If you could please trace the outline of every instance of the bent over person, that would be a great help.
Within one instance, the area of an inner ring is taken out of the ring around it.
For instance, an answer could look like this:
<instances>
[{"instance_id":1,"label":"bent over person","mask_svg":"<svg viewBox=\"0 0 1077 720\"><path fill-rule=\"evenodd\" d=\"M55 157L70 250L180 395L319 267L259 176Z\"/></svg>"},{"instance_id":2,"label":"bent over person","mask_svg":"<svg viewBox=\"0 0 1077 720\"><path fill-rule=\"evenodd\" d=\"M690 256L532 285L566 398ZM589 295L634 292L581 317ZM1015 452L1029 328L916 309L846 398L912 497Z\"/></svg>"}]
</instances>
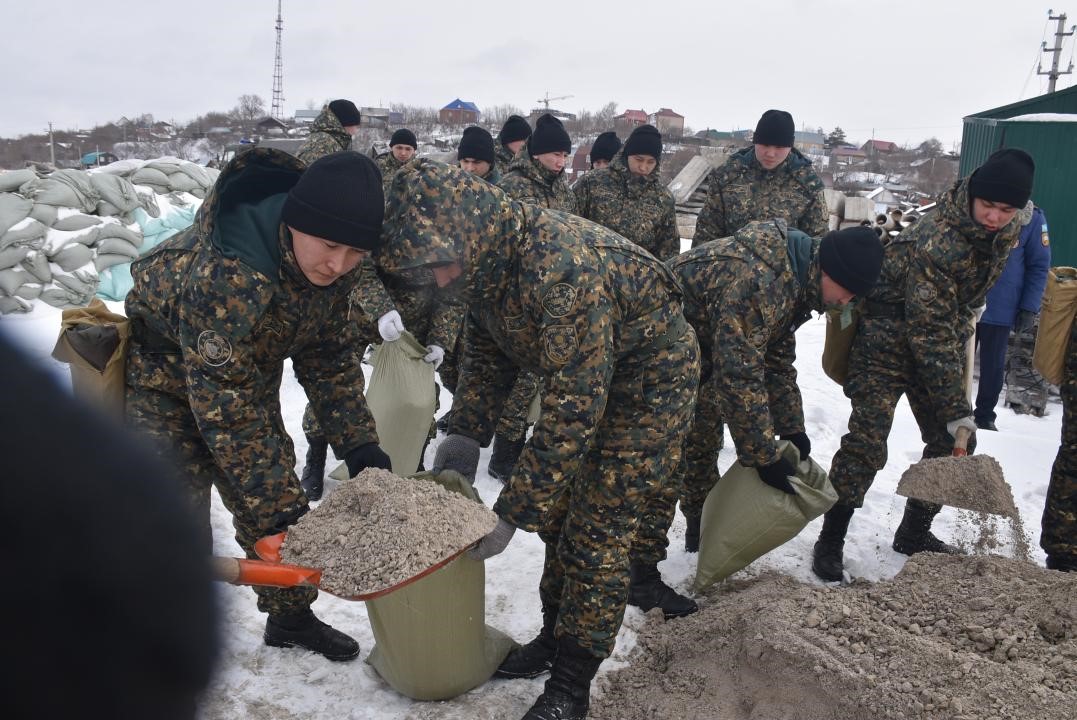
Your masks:
<instances>
[{"instance_id":1,"label":"bent over person","mask_svg":"<svg viewBox=\"0 0 1077 720\"><path fill-rule=\"evenodd\" d=\"M364 377L356 350L355 323L348 318L348 296L357 283L359 260L378 248L384 199L374 163L352 151L329 154L303 171L303 163L280 151L256 148L232 160L221 173L190 229L169 239L132 265L134 284L124 304L133 329L126 361L126 412L129 425L154 440L185 477L191 500L209 534L211 489L215 487L233 519L237 542L252 559L256 540L285 530L308 511L308 501L294 472L295 456L280 411L280 390L284 361L288 358L335 450L344 458L352 476L367 467L390 468L389 457L380 449L373 419L364 401ZM304 647L333 660L351 660L359 654L358 642L317 619L309 609L318 594L314 588L256 588L259 610L268 614L264 637L267 646Z\"/></svg>"},{"instance_id":2,"label":"bent over person","mask_svg":"<svg viewBox=\"0 0 1077 720\"><path fill-rule=\"evenodd\" d=\"M682 315L678 287L668 269L647 252L601 226L568 214L519 202L474 176L439 163L424 161L399 171L389 192L382 256L390 267L431 266L440 283L460 282L469 302L459 385L447 436L437 448L434 466L474 477L480 446L489 442L506 397L519 371L531 371L546 378L540 418L494 508L501 520L472 552L480 560L502 552L517 528L538 533L546 545L546 559L539 590L544 621L538 637L509 655L497 673L504 677L534 677L550 669L545 690L524 718L586 718L591 682L602 660L610 655L624 614L628 577L628 550L646 488L667 482L679 459L698 384L698 347L694 333Z\"/></svg>"}]
</instances>

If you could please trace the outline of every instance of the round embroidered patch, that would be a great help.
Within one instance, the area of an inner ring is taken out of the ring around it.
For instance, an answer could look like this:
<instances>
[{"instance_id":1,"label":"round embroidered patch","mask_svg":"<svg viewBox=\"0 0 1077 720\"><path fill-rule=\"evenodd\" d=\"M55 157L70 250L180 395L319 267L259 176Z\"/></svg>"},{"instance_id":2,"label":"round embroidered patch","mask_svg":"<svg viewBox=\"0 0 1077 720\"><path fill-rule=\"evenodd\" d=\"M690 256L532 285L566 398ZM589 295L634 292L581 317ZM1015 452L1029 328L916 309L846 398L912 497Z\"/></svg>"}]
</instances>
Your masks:
<instances>
[{"instance_id":1,"label":"round embroidered patch","mask_svg":"<svg viewBox=\"0 0 1077 720\"><path fill-rule=\"evenodd\" d=\"M230 358L232 354L232 349L228 340L215 331L206 330L199 335L197 341L197 351L205 364L216 367L225 364Z\"/></svg>"},{"instance_id":2,"label":"round embroidered patch","mask_svg":"<svg viewBox=\"0 0 1077 720\"><path fill-rule=\"evenodd\" d=\"M578 293L577 288L566 283L557 283L547 292L543 299L543 307L553 318L560 318L566 316L572 309L575 304Z\"/></svg>"},{"instance_id":3,"label":"round embroidered patch","mask_svg":"<svg viewBox=\"0 0 1077 720\"><path fill-rule=\"evenodd\" d=\"M556 364L562 365L570 361L575 355L578 350L578 342L574 326L568 325L547 327L543 333L544 346L547 357Z\"/></svg>"},{"instance_id":4,"label":"round embroidered patch","mask_svg":"<svg viewBox=\"0 0 1077 720\"><path fill-rule=\"evenodd\" d=\"M924 303L930 303L935 301L937 297L937 289L932 283L922 282L917 284L915 290L915 294L918 300Z\"/></svg>"}]
</instances>

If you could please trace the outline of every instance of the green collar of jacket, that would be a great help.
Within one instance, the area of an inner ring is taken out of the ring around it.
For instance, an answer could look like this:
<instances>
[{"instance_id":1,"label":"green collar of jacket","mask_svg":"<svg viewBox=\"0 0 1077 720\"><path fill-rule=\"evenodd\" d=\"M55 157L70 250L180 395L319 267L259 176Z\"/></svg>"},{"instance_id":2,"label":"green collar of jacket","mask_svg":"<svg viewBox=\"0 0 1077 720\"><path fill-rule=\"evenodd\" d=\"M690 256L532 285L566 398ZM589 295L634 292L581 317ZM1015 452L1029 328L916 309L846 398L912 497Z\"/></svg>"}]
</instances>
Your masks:
<instances>
[{"instance_id":1,"label":"green collar of jacket","mask_svg":"<svg viewBox=\"0 0 1077 720\"><path fill-rule=\"evenodd\" d=\"M282 257L279 238L282 207L287 197L287 193L278 193L255 202L239 204L217 216L212 232L211 240L214 246L226 257L239 260L271 279L277 279Z\"/></svg>"}]
</instances>

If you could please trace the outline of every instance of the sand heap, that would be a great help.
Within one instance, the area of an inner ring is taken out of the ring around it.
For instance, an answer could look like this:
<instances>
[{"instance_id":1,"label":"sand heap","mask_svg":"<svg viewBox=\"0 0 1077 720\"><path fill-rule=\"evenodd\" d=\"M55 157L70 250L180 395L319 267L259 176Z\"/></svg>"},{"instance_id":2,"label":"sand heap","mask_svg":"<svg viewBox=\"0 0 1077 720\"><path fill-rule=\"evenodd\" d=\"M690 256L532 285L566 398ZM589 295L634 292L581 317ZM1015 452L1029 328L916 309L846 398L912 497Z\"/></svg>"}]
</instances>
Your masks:
<instances>
[{"instance_id":1,"label":"sand heap","mask_svg":"<svg viewBox=\"0 0 1077 720\"><path fill-rule=\"evenodd\" d=\"M809 586L774 573L721 586L695 616L667 622L654 612L642 630L629 667L607 674L592 707L592 719L640 720L663 717L687 720L720 717L724 720L924 718L955 720L1070 719L1077 707L1077 576L1043 569L1029 563L998 557L969 557L923 554L912 557L893 580L845 587Z\"/></svg>"}]
</instances>

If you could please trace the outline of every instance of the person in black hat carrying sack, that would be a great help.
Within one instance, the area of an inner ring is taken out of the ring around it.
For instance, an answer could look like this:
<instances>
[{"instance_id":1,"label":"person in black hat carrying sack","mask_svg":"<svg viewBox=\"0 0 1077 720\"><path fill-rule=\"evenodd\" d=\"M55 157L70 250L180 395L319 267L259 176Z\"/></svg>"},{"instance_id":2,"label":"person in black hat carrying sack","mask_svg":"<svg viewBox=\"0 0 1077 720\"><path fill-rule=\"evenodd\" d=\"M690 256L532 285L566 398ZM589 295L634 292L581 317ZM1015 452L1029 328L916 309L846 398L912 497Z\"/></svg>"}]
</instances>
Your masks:
<instances>
[{"instance_id":1,"label":"person in black hat carrying sack","mask_svg":"<svg viewBox=\"0 0 1077 720\"><path fill-rule=\"evenodd\" d=\"M854 510L861 506L877 472L884 467L887 457L887 440L898 400L906 394L924 441L922 458L951 456L958 429L969 430L968 453L974 453L976 427L965 387L966 346L973 332L973 309L983 306L987 292L999 278L1032 208L1025 209L1032 194L1035 166L1027 152L1015 148L996 151L968 178L959 180L939 198L936 208L887 244L880 282L860 306L860 323L850 353L850 364L844 391L853 406L846 433L828 474L840 500L827 513L813 556L813 572L826 581L842 580L844 542ZM892 544L894 551L908 555L923 551L954 553L959 551L931 533L932 521L942 506L910 498Z\"/></svg>"},{"instance_id":2,"label":"person in black hat carrying sack","mask_svg":"<svg viewBox=\"0 0 1077 720\"><path fill-rule=\"evenodd\" d=\"M308 165L324 155L350 149L353 136L358 132L360 125L360 112L351 100L337 98L326 105L312 123L310 133L307 140L296 153L297 157Z\"/></svg>"},{"instance_id":3,"label":"person in black hat carrying sack","mask_svg":"<svg viewBox=\"0 0 1077 720\"><path fill-rule=\"evenodd\" d=\"M505 122L499 132L496 147L496 169L500 176L504 175L515 158L532 134L532 129L527 120L518 115L510 115Z\"/></svg>"},{"instance_id":4,"label":"person in black hat carrying sack","mask_svg":"<svg viewBox=\"0 0 1077 720\"><path fill-rule=\"evenodd\" d=\"M152 439L185 478L192 505L209 534L211 488L216 488L234 523L236 541L252 559L256 540L285 530L307 512L309 504L294 470L297 461L281 415L279 398L284 362L288 357L335 452L346 461L351 476L368 467L390 468L389 456L379 447L374 421L364 399L364 375L354 356L359 343L348 297L359 282L359 261L379 248L385 201L374 162L351 150L327 155L306 168L298 159L280 151L258 147L233 159L222 171L191 226L132 263L133 286L124 305L133 327L126 359L126 416L129 426ZM255 588L259 609L268 614L263 641L269 646L306 648L333 661L357 658L360 646L351 638L317 619L309 609L318 594L314 588Z\"/></svg>"},{"instance_id":5,"label":"person in black hat carrying sack","mask_svg":"<svg viewBox=\"0 0 1077 720\"><path fill-rule=\"evenodd\" d=\"M390 151L378 157L376 162L382 175L383 191L387 190L394 173L401 167L415 157L418 144L415 134L407 128L400 128L393 132L389 142Z\"/></svg>"},{"instance_id":6,"label":"person in black hat carrying sack","mask_svg":"<svg viewBox=\"0 0 1077 720\"><path fill-rule=\"evenodd\" d=\"M795 127L792 115L784 110L766 110L759 119L752 138L753 145L735 153L720 167L711 172L708 181L708 197L697 223L692 246L718 238L730 236L750 221L777 218L785 219L790 226L817 237L827 233L829 217L821 180L815 172L809 159L794 147Z\"/></svg>"}]
</instances>

